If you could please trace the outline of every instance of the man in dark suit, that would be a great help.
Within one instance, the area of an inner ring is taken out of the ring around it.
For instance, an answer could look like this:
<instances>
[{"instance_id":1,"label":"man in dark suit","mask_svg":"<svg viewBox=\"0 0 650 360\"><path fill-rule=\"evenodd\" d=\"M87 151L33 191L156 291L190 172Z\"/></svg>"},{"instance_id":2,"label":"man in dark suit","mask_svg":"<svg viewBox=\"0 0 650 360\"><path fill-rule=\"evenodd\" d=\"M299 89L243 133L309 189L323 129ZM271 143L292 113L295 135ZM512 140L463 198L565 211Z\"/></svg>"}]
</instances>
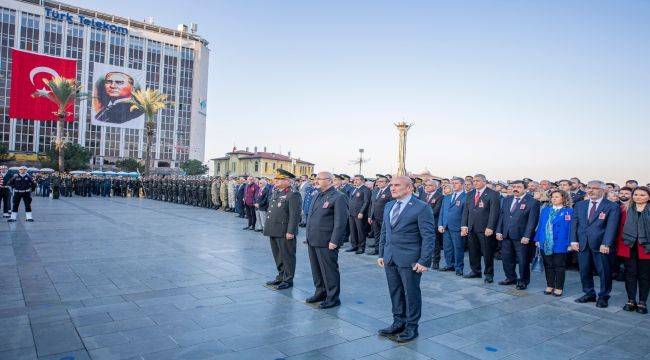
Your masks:
<instances>
[{"instance_id":1,"label":"man in dark suit","mask_svg":"<svg viewBox=\"0 0 650 360\"><path fill-rule=\"evenodd\" d=\"M292 287L296 263L296 239L301 218L301 205L302 201L299 193L292 191L291 185L295 175L283 169L277 169L277 173L274 179L275 186L277 190L273 194L269 202L269 208L267 212L267 220L264 227L263 234L270 237L271 248L278 272L278 274L275 279L267 282L267 285L276 285L278 290L286 289Z\"/></svg>"},{"instance_id":2,"label":"man in dark suit","mask_svg":"<svg viewBox=\"0 0 650 360\"><path fill-rule=\"evenodd\" d=\"M259 178L259 188L256 194L255 193L254 204L258 217L259 229L256 229L256 231L263 231L266 221L268 214L269 201L270 197L271 187L268 183L268 180L265 178Z\"/></svg>"},{"instance_id":3,"label":"man in dark suit","mask_svg":"<svg viewBox=\"0 0 650 360\"><path fill-rule=\"evenodd\" d=\"M571 229L571 246L574 251L578 251L578 259L582 286L585 295L575 300L579 303L596 302L596 307L607 308L612 285L611 271L608 255L615 242L620 215L620 208L617 204L606 199L605 195L606 187L605 183L601 181L590 181L587 186L587 194L590 199L578 202L575 206ZM600 279L600 288L597 298L592 274L594 269Z\"/></svg>"},{"instance_id":4,"label":"man in dark suit","mask_svg":"<svg viewBox=\"0 0 650 360\"><path fill-rule=\"evenodd\" d=\"M493 283L494 265L494 254L496 247L496 241L494 234L497 225L500 203L499 194L495 191L487 187L487 182L485 176L481 174L478 174L473 177L473 190L467 194L465 206L461 222L461 236L468 236L469 244L469 256L471 272L463 277L468 278L481 278L481 256L483 257L484 265L484 283Z\"/></svg>"},{"instance_id":5,"label":"man in dark suit","mask_svg":"<svg viewBox=\"0 0 650 360\"><path fill-rule=\"evenodd\" d=\"M520 179L510 183L514 194L508 196L503 200L496 231L496 238L501 244L502 263L506 279L498 283L502 285L515 285L518 290L525 290L530 282L530 267L534 246L531 240L537 225L541 204L526 192L526 183ZM517 262L519 266L519 275L518 279L515 270Z\"/></svg>"},{"instance_id":6,"label":"man in dark suit","mask_svg":"<svg viewBox=\"0 0 650 360\"><path fill-rule=\"evenodd\" d=\"M318 308L325 309L340 305L339 295L340 291L340 277L338 265L338 249L342 243L344 231L348 224L348 204L345 195L333 187L333 174L326 172L317 173L316 182L318 193L315 197L309 212L307 221L306 234L310 262L313 280L316 290L314 295L306 299L307 303L321 302Z\"/></svg>"},{"instance_id":7,"label":"man in dark suit","mask_svg":"<svg viewBox=\"0 0 650 360\"><path fill-rule=\"evenodd\" d=\"M393 199L388 185L390 181L383 175L377 173L376 187L373 192L371 199L371 204L369 217L368 221L372 228L375 239L372 246L370 244L371 251L367 254L372 255L377 255L380 235L383 222L384 208L387 203Z\"/></svg>"},{"instance_id":8,"label":"man in dark suit","mask_svg":"<svg viewBox=\"0 0 650 360\"><path fill-rule=\"evenodd\" d=\"M452 184L452 193L445 196L442 203L440 214L438 221L438 232L443 234L443 246L446 264L454 264L456 276L462 276L464 267L464 257L466 241L466 236L461 236L461 225L462 215L466 202L466 194L464 191L464 179L459 177L454 177L451 182Z\"/></svg>"},{"instance_id":9,"label":"man in dark suit","mask_svg":"<svg viewBox=\"0 0 650 360\"><path fill-rule=\"evenodd\" d=\"M571 178L570 181L570 192L572 200L572 202L574 205L578 203L579 202L584 200L586 195L587 195L586 192L581 189L582 185L581 181L577 178Z\"/></svg>"},{"instance_id":10,"label":"man in dark suit","mask_svg":"<svg viewBox=\"0 0 650 360\"><path fill-rule=\"evenodd\" d=\"M430 179L425 182L423 190L419 194L419 199L429 205L432 209L434 220L434 224L437 224L442 205L443 197L442 190L440 189L438 180ZM435 230L436 238L433 253L432 266L431 268L435 270L448 271L454 271L453 263L446 263L445 267L440 268L439 264L441 259L441 253L443 250L443 234Z\"/></svg>"},{"instance_id":11,"label":"man in dark suit","mask_svg":"<svg viewBox=\"0 0 650 360\"><path fill-rule=\"evenodd\" d=\"M356 254L363 254L365 250L366 239L368 235L368 226L367 222L371 199L371 190L365 186L365 178L361 175L356 175L354 178L354 188L350 194L349 207L349 221L351 248L345 251L347 252L356 252Z\"/></svg>"},{"instance_id":12,"label":"man in dark suit","mask_svg":"<svg viewBox=\"0 0 650 360\"><path fill-rule=\"evenodd\" d=\"M389 327L378 331L381 336L395 336L396 342L408 342L418 337L418 322L420 318L422 301L420 286L421 274L426 271L431 264L433 247L435 242L435 230L431 207L412 196L413 184L409 178L404 176L396 176L391 182L391 192L394 200L387 204L381 231L378 264L385 269L392 304L393 324Z\"/></svg>"}]
</instances>

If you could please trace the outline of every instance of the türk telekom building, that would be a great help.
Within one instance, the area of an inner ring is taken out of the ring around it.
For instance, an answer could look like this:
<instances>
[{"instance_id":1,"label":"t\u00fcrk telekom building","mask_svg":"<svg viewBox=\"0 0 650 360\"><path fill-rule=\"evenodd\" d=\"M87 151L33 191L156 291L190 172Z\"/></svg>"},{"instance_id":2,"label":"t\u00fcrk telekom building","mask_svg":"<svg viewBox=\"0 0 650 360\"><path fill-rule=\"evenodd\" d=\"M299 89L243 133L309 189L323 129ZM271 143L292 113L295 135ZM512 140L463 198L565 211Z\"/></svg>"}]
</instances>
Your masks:
<instances>
[{"instance_id":1,"label":"t\u00fcrk telekom building","mask_svg":"<svg viewBox=\"0 0 650 360\"><path fill-rule=\"evenodd\" d=\"M53 145L56 134L56 122L9 119L9 95L12 61L10 48L14 48L56 56L77 59L77 79L90 94L93 89L94 69L120 68L124 71L142 74L144 86L158 89L168 96L169 105L158 114L154 145L154 155L156 167L178 167L179 163L189 159L204 159L208 62L209 52L207 41L196 35L193 26L179 26L178 31L147 23L54 2L34 0L30 1L1 0L0 7L0 141L16 154L31 154L44 153ZM71 141L75 141L92 151L97 164L104 159L111 161L129 157L144 158L144 129L96 125L91 120L93 102L86 100L75 105L75 121L67 124L66 136Z\"/></svg>"}]
</instances>

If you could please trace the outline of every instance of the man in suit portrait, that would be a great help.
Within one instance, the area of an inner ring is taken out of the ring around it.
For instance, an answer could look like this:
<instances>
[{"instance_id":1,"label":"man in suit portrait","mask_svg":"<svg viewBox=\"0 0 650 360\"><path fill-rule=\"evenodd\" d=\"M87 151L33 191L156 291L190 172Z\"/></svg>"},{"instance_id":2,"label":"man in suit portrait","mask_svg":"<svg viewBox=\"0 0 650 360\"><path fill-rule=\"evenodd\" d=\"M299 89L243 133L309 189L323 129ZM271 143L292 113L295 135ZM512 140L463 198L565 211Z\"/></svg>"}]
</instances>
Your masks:
<instances>
[{"instance_id":1,"label":"man in suit portrait","mask_svg":"<svg viewBox=\"0 0 650 360\"><path fill-rule=\"evenodd\" d=\"M574 208L574 215L572 221L570 241L572 250L577 251L580 274L584 295L574 301L578 303L596 302L596 307L607 308L612 286L611 269L608 255L615 242L620 215L620 205L605 199L606 184L599 180L589 181L587 188L587 194L589 199L578 202ZM594 269L600 280L600 287L597 295L595 291L593 277Z\"/></svg>"},{"instance_id":2,"label":"man in suit portrait","mask_svg":"<svg viewBox=\"0 0 650 360\"><path fill-rule=\"evenodd\" d=\"M514 193L503 199L496 231L496 238L501 244L502 263L506 279L499 282L499 285L515 285L518 290L525 290L530 282L530 264L534 249L532 239L539 218L540 204L530 193L526 193L527 183L519 179L510 183ZM515 270L517 262L519 266L519 278Z\"/></svg>"},{"instance_id":3,"label":"man in suit portrait","mask_svg":"<svg viewBox=\"0 0 650 360\"><path fill-rule=\"evenodd\" d=\"M395 176L391 182L390 190L394 199L386 205L380 239L378 265L385 269L392 305L393 321L392 325L384 329L379 330L379 335L393 337L396 342L408 342L418 337L418 322L421 316L422 300L420 286L421 275L431 266L432 255L435 239L435 230L433 220L433 214L430 206L413 196L413 184L407 176Z\"/></svg>"},{"instance_id":4,"label":"man in suit portrait","mask_svg":"<svg viewBox=\"0 0 650 360\"><path fill-rule=\"evenodd\" d=\"M462 276L464 268L464 259L466 240L466 236L461 236L461 223L463 211L465 204L466 194L464 190L464 179L459 177L454 177L451 182L452 188L452 193L445 196L443 200L438 221L438 232L443 234L443 247L446 264L453 264L457 276Z\"/></svg>"},{"instance_id":5,"label":"man in suit portrait","mask_svg":"<svg viewBox=\"0 0 650 360\"><path fill-rule=\"evenodd\" d=\"M365 251L366 239L368 235L368 226L367 221L371 198L371 191L365 184L365 178L361 175L355 175L353 182L354 186L349 198L349 223L351 247L345 252L356 252L356 254L363 254Z\"/></svg>"},{"instance_id":6,"label":"man in suit portrait","mask_svg":"<svg viewBox=\"0 0 650 360\"><path fill-rule=\"evenodd\" d=\"M441 210L443 197L442 190L439 186L439 181L434 179L425 180L423 190L419 194L419 199L427 204L432 208L434 219L434 225L436 224ZM448 262L441 269L439 265L441 258L441 253L443 250L443 234L436 231L436 238L433 253L432 264L431 268L435 270L448 271L453 271L454 269L453 264Z\"/></svg>"},{"instance_id":7,"label":"man in suit portrait","mask_svg":"<svg viewBox=\"0 0 650 360\"><path fill-rule=\"evenodd\" d=\"M328 172L317 173L316 182L317 194L314 199L308 215L306 230L306 236L308 247L308 251L315 291L314 295L306 299L306 303L313 303L320 302L319 308L324 309L340 306L340 275L338 265L338 252L343 240L343 235L348 224L348 205L346 195L333 187L334 175Z\"/></svg>"},{"instance_id":8,"label":"man in suit portrait","mask_svg":"<svg viewBox=\"0 0 650 360\"><path fill-rule=\"evenodd\" d=\"M496 248L496 240L494 236L497 224L500 207L500 196L496 191L487 187L486 177L482 174L478 174L473 177L473 190L467 194L465 206L461 222L461 236L468 236L469 256L471 272L464 277L467 278L481 278L481 257L483 258L484 264L484 283L493 283L494 267L494 255Z\"/></svg>"},{"instance_id":9,"label":"man in suit portrait","mask_svg":"<svg viewBox=\"0 0 650 360\"><path fill-rule=\"evenodd\" d=\"M377 178L375 182L376 188L373 190L371 200L370 213L368 217L368 221L372 228L372 231L374 235L374 240L372 244L367 246L370 248L369 255L377 255L380 235L383 222L384 208L387 203L393 199L389 187L389 181L387 177L377 173Z\"/></svg>"},{"instance_id":10,"label":"man in suit portrait","mask_svg":"<svg viewBox=\"0 0 650 360\"><path fill-rule=\"evenodd\" d=\"M95 120L108 123L121 124L134 119L143 115L142 111L137 110L131 111L131 100L135 85L133 77L125 73L114 71L106 73L103 79L97 82L95 90L96 95L93 100L96 112Z\"/></svg>"}]
</instances>

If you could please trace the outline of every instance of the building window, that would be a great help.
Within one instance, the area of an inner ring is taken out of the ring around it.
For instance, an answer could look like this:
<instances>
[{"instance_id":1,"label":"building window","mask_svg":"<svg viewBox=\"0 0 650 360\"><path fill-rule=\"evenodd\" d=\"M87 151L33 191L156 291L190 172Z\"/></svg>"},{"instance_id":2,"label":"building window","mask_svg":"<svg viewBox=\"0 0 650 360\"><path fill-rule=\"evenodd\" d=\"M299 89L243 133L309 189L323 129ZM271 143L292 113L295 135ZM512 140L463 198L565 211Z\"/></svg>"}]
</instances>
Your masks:
<instances>
[{"instance_id":1,"label":"building window","mask_svg":"<svg viewBox=\"0 0 650 360\"><path fill-rule=\"evenodd\" d=\"M233 162L231 164L231 171L234 172L236 171L236 164L237 163Z\"/></svg>"},{"instance_id":2,"label":"building window","mask_svg":"<svg viewBox=\"0 0 650 360\"><path fill-rule=\"evenodd\" d=\"M276 163L272 163L272 169L275 170L276 168Z\"/></svg>"},{"instance_id":3,"label":"building window","mask_svg":"<svg viewBox=\"0 0 650 360\"><path fill-rule=\"evenodd\" d=\"M216 172L219 173L220 173L221 169L221 163L219 162L217 162L216 167Z\"/></svg>"},{"instance_id":4,"label":"building window","mask_svg":"<svg viewBox=\"0 0 650 360\"><path fill-rule=\"evenodd\" d=\"M257 160L254 164L254 170L255 172L259 172L259 163Z\"/></svg>"}]
</instances>

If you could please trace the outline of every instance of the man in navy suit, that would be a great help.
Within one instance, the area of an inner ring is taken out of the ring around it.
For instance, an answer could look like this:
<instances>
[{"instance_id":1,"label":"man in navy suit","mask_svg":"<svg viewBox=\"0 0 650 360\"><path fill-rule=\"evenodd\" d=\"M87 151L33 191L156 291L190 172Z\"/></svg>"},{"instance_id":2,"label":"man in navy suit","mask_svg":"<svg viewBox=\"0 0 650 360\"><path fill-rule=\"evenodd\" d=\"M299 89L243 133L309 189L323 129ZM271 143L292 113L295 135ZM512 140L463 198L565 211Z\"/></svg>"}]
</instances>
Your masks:
<instances>
[{"instance_id":1,"label":"man in navy suit","mask_svg":"<svg viewBox=\"0 0 650 360\"><path fill-rule=\"evenodd\" d=\"M511 183L513 194L503 199L496 231L496 238L501 244L501 250L502 262L506 279L499 282L499 285L515 285L518 290L526 289L530 281L530 264L532 257L533 244L530 240L534 234L538 221L541 204L526 192L527 184L521 180L516 180ZM515 271L516 263L519 263L519 279Z\"/></svg>"},{"instance_id":2,"label":"man in navy suit","mask_svg":"<svg viewBox=\"0 0 650 360\"><path fill-rule=\"evenodd\" d=\"M422 303L420 285L421 274L427 270L431 263L435 237L435 231L431 207L412 196L413 184L407 176L396 176L391 182L391 194L395 200L390 202L386 206L380 239L378 265L385 269L392 304L393 324L389 327L378 331L381 336L395 336L396 342L408 342L418 337L418 322L420 318Z\"/></svg>"},{"instance_id":3,"label":"man in navy suit","mask_svg":"<svg viewBox=\"0 0 650 360\"><path fill-rule=\"evenodd\" d=\"M377 179L375 183L377 187L373 191L371 201L370 213L368 219L368 221L372 228L375 240L372 245L369 245L370 250L367 254L371 255L378 255L378 248L381 229L383 222L384 210L385 206L389 201L393 200L388 186L389 182L386 176L377 173Z\"/></svg>"},{"instance_id":4,"label":"man in navy suit","mask_svg":"<svg viewBox=\"0 0 650 360\"><path fill-rule=\"evenodd\" d=\"M466 237L461 235L461 223L462 215L465 204L466 194L464 191L464 179L459 177L454 177L451 182L453 193L445 196L442 203L440 214L438 221L438 232L443 234L443 246L446 264L453 264L457 276L462 276L464 267L464 257L466 241Z\"/></svg>"},{"instance_id":5,"label":"man in navy suit","mask_svg":"<svg viewBox=\"0 0 650 360\"><path fill-rule=\"evenodd\" d=\"M484 265L485 283L493 283L494 254L496 249L496 240L494 236L497 224L500 207L500 201L499 194L494 190L487 187L487 182L485 176L481 174L477 174L473 178L474 189L467 195L461 223L461 236L468 236L469 246L469 256L471 271L465 278L481 278L481 257L483 257Z\"/></svg>"},{"instance_id":6,"label":"man in navy suit","mask_svg":"<svg viewBox=\"0 0 650 360\"><path fill-rule=\"evenodd\" d=\"M429 179L424 184L423 192L422 190L417 198L431 206L434 218L434 225L437 224L438 219L441 209L443 197L442 191L439 187L439 182L434 179ZM432 269L436 270L440 269L442 271L451 271L455 269L451 263L447 262L445 267L440 268L439 264L441 259L441 253L443 250L443 238L442 233L436 232L436 238L432 261Z\"/></svg>"},{"instance_id":7,"label":"man in navy suit","mask_svg":"<svg viewBox=\"0 0 650 360\"><path fill-rule=\"evenodd\" d=\"M578 252L578 260L583 291L585 295L575 300L579 303L596 302L597 307L604 308L608 307L608 301L612 286L611 270L608 255L615 242L620 215L620 207L615 203L605 199L606 183L597 180L588 182L587 189L588 200L581 201L575 205L571 229L571 249ZM592 274L594 268L600 279L600 287L597 298Z\"/></svg>"},{"instance_id":8,"label":"man in navy suit","mask_svg":"<svg viewBox=\"0 0 650 360\"><path fill-rule=\"evenodd\" d=\"M353 190L350 194L349 207L349 221L351 248L345 251L347 252L356 252L356 254L362 254L365 252L366 240L368 233L368 224L367 222L371 199L371 191L365 184L365 178L361 175L356 175L354 178L354 186Z\"/></svg>"}]
</instances>

